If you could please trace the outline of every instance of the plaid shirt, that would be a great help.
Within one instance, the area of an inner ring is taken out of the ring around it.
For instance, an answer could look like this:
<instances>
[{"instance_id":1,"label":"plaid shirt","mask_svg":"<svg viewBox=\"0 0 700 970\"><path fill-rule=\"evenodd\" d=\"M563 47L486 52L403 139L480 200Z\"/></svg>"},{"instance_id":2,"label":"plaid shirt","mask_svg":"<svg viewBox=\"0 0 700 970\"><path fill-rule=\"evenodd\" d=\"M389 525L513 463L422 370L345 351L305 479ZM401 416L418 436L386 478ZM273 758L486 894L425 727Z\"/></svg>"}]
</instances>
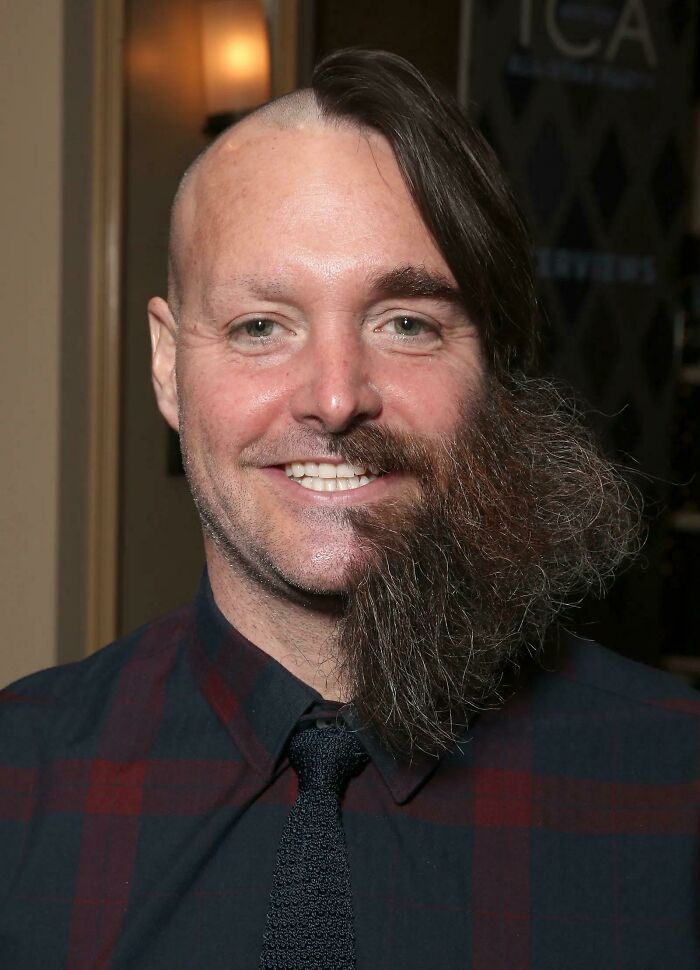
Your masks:
<instances>
[{"instance_id":1,"label":"plaid shirt","mask_svg":"<svg viewBox=\"0 0 700 970\"><path fill-rule=\"evenodd\" d=\"M30 676L3 692L0 722L0 967L10 970L159 970L257 968L278 841L296 790L296 779L284 756L285 746L300 717L322 699L232 629L218 611L205 580L194 604L159 620L80 663ZM537 675L500 710L481 715L468 733L469 742L437 762L397 764L364 734L371 761L346 792L343 813L353 885L358 969L475 970L690 970L698 965L695 939L700 705L697 694L668 677L581 642L571 645L560 666Z\"/></svg>"}]
</instances>

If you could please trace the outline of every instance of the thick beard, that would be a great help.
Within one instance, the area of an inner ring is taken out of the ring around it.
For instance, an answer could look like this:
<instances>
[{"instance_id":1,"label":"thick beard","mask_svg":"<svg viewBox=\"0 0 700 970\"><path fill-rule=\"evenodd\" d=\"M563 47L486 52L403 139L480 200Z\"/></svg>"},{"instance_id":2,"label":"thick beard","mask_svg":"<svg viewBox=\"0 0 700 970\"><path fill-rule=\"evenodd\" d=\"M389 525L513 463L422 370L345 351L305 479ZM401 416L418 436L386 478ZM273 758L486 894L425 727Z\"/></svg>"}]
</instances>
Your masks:
<instances>
[{"instance_id":1,"label":"thick beard","mask_svg":"<svg viewBox=\"0 0 700 970\"><path fill-rule=\"evenodd\" d=\"M604 456L580 422L575 408L549 382L510 378L508 388L493 380L476 410L464 415L459 432L448 439L420 439L376 426L359 426L335 441L336 450L348 460L417 476L422 498L413 504L382 505L349 512L361 543L336 637L340 679L362 723L373 730L392 754L409 759L419 752L436 756L450 748L463 734L475 712L499 704L504 673L515 670L522 656L537 653L554 618L591 590L601 595L617 570L634 556L640 545L640 496Z\"/></svg>"}]
</instances>

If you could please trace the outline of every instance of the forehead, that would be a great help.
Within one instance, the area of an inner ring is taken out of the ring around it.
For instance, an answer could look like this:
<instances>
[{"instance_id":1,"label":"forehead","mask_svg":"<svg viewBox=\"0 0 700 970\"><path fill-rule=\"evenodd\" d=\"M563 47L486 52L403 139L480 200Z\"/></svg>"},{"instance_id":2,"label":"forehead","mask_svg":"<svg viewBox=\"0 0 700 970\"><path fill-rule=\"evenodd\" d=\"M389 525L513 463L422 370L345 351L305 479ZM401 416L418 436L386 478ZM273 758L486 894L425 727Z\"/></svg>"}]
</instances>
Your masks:
<instances>
[{"instance_id":1,"label":"forehead","mask_svg":"<svg viewBox=\"0 0 700 970\"><path fill-rule=\"evenodd\" d=\"M196 171L181 200L178 218L178 255L182 283L226 281L233 275L282 275L308 270L331 277L347 272L374 274L402 264L420 264L449 278L451 274L418 213L387 141L379 134L348 126L317 125L288 129L245 123L227 140L218 143Z\"/></svg>"}]
</instances>

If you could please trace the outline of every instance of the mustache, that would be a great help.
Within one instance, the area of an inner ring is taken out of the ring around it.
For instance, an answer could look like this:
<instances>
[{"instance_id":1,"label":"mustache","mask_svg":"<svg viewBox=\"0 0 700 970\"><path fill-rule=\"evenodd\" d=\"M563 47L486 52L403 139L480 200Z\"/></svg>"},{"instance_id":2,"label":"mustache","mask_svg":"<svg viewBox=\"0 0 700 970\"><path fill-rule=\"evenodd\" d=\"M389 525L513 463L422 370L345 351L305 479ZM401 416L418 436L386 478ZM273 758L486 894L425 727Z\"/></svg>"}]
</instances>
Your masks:
<instances>
[{"instance_id":1,"label":"mustache","mask_svg":"<svg viewBox=\"0 0 700 970\"><path fill-rule=\"evenodd\" d=\"M327 433L301 428L272 440L254 442L241 451L240 461L246 465L261 466L280 465L295 458L310 455L320 457L338 458L353 464L370 465L382 474L397 473L410 473L422 479L429 475L434 449L449 449L451 439L432 438L398 430L386 425L355 425L340 433Z\"/></svg>"},{"instance_id":2,"label":"mustache","mask_svg":"<svg viewBox=\"0 0 700 970\"><path fill-rule=\"evenodd\" d=\"M328 445L335 449L333 454L342 457L352 463L366 463L377 469L380 474L401 473L410 474L423 482L437 470L436 455L440 453L448 454L453 441L451 437L428 437L396 430L390 426L376 425L361 425L349 430L342 438L338 438Z\"/></svg>"}]
</instances>

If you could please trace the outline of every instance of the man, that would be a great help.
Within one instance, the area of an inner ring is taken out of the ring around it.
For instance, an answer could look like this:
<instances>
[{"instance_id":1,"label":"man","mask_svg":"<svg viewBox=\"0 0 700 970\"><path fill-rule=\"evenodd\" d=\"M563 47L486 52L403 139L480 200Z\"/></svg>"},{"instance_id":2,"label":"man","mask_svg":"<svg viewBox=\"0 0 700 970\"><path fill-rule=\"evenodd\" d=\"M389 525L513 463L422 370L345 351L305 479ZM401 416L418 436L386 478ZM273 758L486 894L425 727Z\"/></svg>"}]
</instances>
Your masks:
<instances>
[{"instance_id":1,"label":"man","mask_svg":"<svg viewBox=\"0 0 700 970\"><path fill-rule=\"evenodd\" d=\"M601 588L638 545L635 494L598 451L556 389L533 378L535 307L526 236L492 153L450 100L435 93L409 64L386 53L338 52L317 67L311 88L267 106L221 136L185 175L173 207L168 299L149 303L155 393L162 414L180 434L186 471L203 526L207 570L194 605L154 622L79 664L26 678L4 694L2 827L5 892L0 928L1 966L94 968L475 968L695 968L698 706L696 695L674 680L552 631L555 617L590 588ZM335 777L321 747L355 744L345 777L308 786L312 768Z\"/></svg>"}]
</instances>

